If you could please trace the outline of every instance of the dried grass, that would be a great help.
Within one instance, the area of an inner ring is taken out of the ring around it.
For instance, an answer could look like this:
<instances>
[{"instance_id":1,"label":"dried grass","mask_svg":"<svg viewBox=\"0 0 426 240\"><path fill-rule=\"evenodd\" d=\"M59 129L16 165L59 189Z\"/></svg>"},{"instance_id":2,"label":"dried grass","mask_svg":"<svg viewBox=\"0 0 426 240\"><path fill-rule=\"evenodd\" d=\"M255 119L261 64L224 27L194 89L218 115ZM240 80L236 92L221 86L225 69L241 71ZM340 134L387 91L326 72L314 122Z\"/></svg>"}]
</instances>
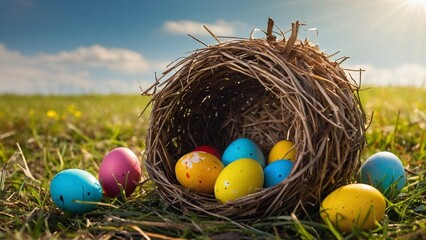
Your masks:
<instances>
[{"instance_id":1,"label":"dried grass","mask_svg":"<svg viewBox=\"0 0 426 240\"><path fill-rule=\"evenodd\" d=\"M149 129L146 138L146 165L150 178L155 182L158 193L164 201L174 208L184 213L193 212L224 217L242 221L250 221L269 216L297 212L317 205L323 197L334 189L349 182L358 168L360 161L360 153L364 146L366 118L358 96L359 86L349 80L337 62L333 62L316 46L307 41L297 40L298 22L292 24L292 33L289 39L277 41L272 35L272 27L269 21L267 39L237 39L223 42L197 50L187 57L175 63L150 89L162 89L153 94ZM213 196L188 191L178 184L174 172L174 165L181 156L198 146L206 144L214 146L223 151L229 143L240 137L246 137L255 141L266 155L275 143L283 139L289 139L294 142L298 152L293 170L288 179L278 185L225 204L219 203Z\"/></svg>"}]
</instances>

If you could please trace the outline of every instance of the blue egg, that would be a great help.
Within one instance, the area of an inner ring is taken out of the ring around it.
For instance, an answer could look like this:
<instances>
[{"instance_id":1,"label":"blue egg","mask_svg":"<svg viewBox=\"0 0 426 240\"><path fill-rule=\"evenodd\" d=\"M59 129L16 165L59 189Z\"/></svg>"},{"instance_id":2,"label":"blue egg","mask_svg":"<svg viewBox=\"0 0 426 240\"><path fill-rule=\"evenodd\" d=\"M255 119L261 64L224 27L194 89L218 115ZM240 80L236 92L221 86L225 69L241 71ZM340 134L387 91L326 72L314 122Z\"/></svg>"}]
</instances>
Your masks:
<instances>
[{"instance_id":1,"label":"blue egg","mask_svg":"<svg viewBox=\"0 0 426 240\"><path fill-rule=\"evenodd\" d=\"M102 188L99 182L93 175L86 171L78 169L68 169L60 172L53 178L50 184L50 193L53 201L57 207L66 212L69 212L75 214L80 214L88 212L94 209L97 205L89 202L100 202L102 198ZM83 201L86 203L77 202L75 201Z\"/></svg>"},{"instance_id":2,"label":"blue egg","mask_svg":"<svg viewBox=\"0 0 426 240\"><path fill-rule=\"evenodd\" d=\"M377 189L388 198L392 198L396 196L400 193L406 182L406 177L404 167L401 161L397 156L390 152L384 151L372 155L363 163L360 169L358 176L359 181L363 183L371 185Z\"/></svg>"},{"instance_id":3,"label":"blue egg","mask_svg":"<svg viewBox=\"0 0 426 240\"><path fill-rule=\"evenodd\" d=\"M265 179L264 183L264 187L268 188L274 186L278 184L288 177L293 167L293 162L289 160L277 160L267 165L265 169L264 170L264 175Z\"/></svg>"},{"instance_id":4,"label":"blue egg","mask_svg":"<svg viewBox=\"0 0 426 240\"><path fill-rule=\"evenodd\" d=\"M261 150L255 142L250 139L246 138L240 138L235 140L225 149L225 150L222 156L222 161L225 166L226 166L232 162L243 158L250 158L257 161L264 169L265 165L265 158Z\"/></svg>"}]
</instances>

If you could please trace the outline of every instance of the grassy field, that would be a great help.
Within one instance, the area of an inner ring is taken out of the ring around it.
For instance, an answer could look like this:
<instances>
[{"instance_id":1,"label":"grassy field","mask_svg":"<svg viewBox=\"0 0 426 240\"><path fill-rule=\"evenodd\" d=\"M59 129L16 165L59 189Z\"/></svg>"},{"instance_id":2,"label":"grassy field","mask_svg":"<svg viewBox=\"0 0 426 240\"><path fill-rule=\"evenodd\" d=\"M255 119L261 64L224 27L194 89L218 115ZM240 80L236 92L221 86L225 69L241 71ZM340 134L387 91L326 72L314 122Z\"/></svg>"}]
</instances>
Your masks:
<instances>
[{"instance_id":1,"label":"grassy field","mask_svg":"<svg viewBox=\"0 0 426 240\"><path fill-rule=\"evenodd\" d=\"M97 176L99 165L106 153L118 146L126 146L139 154L144 148L143 140L148 124L148 113L138 118L148 100L146 97L113 95L109 96L23 96L3 95L0 99L0 238L11 239L28 239L32 238L49 239L102 239L117 238L126 239L143 237L156 239L187 238L237 239L242 238L276 238L329 239L333 238L412 239L426 239L426 90L407 88L373 88L361 91L361 98L368 117L373 119L367 133L368 145L363 154L364 161L372 153L383 150L391 151L400 157L407 169L408 182L402 193L393 201L388 203L385 220L373 231L348 234L340 234L321 222L317 214L296 219L289 216L282 216L266 219L249 225L213 218L201 218L195 215L184 216L168 210L155 193L151 181L143 182L134 194L128 199L104 199L103 205L83 216L71 217L65 216L54 205L49 195L49 183L55 174L64 169L71 168L78 168L86 170Z\"/></svg>"}]
</instances>

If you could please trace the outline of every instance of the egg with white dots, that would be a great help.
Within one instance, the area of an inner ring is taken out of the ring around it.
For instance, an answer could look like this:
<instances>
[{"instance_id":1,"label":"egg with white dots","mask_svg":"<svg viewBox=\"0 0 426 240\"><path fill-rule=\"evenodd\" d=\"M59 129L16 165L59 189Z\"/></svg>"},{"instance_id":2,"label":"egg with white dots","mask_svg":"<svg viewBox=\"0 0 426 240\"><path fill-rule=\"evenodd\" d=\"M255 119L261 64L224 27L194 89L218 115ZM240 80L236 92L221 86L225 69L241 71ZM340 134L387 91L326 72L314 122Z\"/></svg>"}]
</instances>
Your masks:
<instances>
[{"instance_id":1,"label":"egg with white dots","mask_svg":"<svg viewBox=\"0 0 426 240\"><path fill-rule=\"evenodd\" d=\"M176 162L175 167L175 173L177 181L184 187L189 190L192 191L204 193L213 193L216 179L224 167L222 162L214 155L207 152L199 151L194 151L184 155Z\"/></svg>"},{"instance_id":2,"label":"egg with white dots","mask_svg":"<svg viewBox=\"0 0 426 240\"><path fill-rule=\"evenodd\" d=\"M248 158L239 159L234 161L225 167L220 173L216 180L214 187L214 193L216 198L222 203L226 203L230 201L236 200L258 191L263 187L264 180L263 169L260 164L256 161L252 159Z\"/></svg>"},{"instance_id":3,"label":"egg with white dots","mask_svg":"<svg viewBox=\"0 0 426 240\"><path fill-rule=\"evenodd\" d=\"M65 212L73 214L83 214L93 210L97 206L96 203L102 201L102 188L98 180L89 172L79 169L68 169L62 171L55 175L50 184L50 194L53 201L58 208Z\"/></svg>"},{"instance_id":4,"label":"egg with white dots","mask_svg":"<svg viewBox=\"0 0 426 240\"><path fill-rule=\"evenodd\" d=\"M252 140L248 138L238 138L228 145L222 155L222 163L226 166L235 161L239 159L246 158L250 158L256 161L260 164L263 169L266 164L264 155L263 155L262 151L256 143Z\"/></svg>"}]
</instances>

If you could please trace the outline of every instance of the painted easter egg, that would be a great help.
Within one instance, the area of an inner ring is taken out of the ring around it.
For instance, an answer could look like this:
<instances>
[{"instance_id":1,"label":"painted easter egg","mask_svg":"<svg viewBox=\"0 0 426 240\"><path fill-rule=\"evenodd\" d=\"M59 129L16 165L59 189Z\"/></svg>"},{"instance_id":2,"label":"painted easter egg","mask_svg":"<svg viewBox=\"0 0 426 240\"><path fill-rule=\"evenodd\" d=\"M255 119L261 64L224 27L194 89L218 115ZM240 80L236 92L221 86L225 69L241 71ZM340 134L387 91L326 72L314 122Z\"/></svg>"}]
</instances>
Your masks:
<instances>
[{"instance_id":1,"label":"painted easter egg","mask_svg":"<svg viewBox=\"0 0 426 240\"><path fill-rule=\"evenodd\" d=\"M244 158L249 158L253 159L259 163L262 167L262 168L265 167L266 163L265 162L265 158L261 150L255 142L250 139L246 138L241 138L234 140L225 150L222 156L222 161L224 164L226 166L236 160Z\"/></svg>"},{"instance_id":2,"label":"painted easter egg","mask_svg":"<svg viewBox=\"0 0 426 240\"><path fill-rule=\"evenodd\" d=\"M270 152L268 156L268 164L278 160L284 160L282 159L290 160L294 162L296 157L296 149L293 142L289 140L281 140L274 145L270 151Z\"/></svg>"},{"instance_id":3,"label":"painted easter egg","mask_svg":"<svg viewBox=\"0 0 426 240\"><path fill-rule=\"evenodd\" d=\"M326 219L330 220L337 228L343 232L351 232L355 230L369 230L375 227L375 222L383 220L385 214L386 204L384 196L375 188L369 185L360 183L356 183L343 186L335 190L326 197L322 202L320 209L320 215L323 220L326 221Z\"/></svg>"},{"instance_id":4,"label":"painted easter egg","mask_svg":"<svg viewBox=\"0 0 426 240\"><path fill-rule=\"evenodd\" d=\"M394 154L386 151L382 151L374 154L369 157L362 165L359 172L358 177L360 182L374 186L388 198L392 198L397 196L405 185L406 181L406 176L404 167L400 159Z\"/></svg>"},{"instance_id":5,"label":"painted easter egg","mask_svg":"<svg viewBox=\"0 0 426 240\"><path fill-rule=\"evenodd\" d=\"M255 192L259 190L263 187L264 180L263 169L260 164L256 161L250 158L237 159L239 160L234 161L224 168L217 178L214 188L214 192L215 196L220 202L224 203L241 198Z\"/></svg>"},{"instance_id":6,"label":"painted easter egg","mask_svg":"<svg viewBox=\"0 0 426 240\"><path fill-rule=\"evenodd\" d=\"M76 214L80 214L88 212L92 210L96 207L96 202L100 202L102 198L102 187L96 178L89 172L79 169L68 169L62 171L55 175L50 184L50 194L52 199L56 206L65 212Z\"/></svg>"},{"instance_id":7,"label":"painted easter egg","mask_svg":"<svg viewBox=\"0 0 426 240\"><path fill-rule=\"evenodd\" d=\"M224 167L222 162L218 158L212 154L206 152L200 151L193 151L182 156L177 162L175 166L175 171L176 177L179 183L184 187L192 191L200 192L205 193L213 193L214 189L214 185L217 178L220 173Z\"/></svg>"},{"instance_id":8,"label":"painted easter egg","mask_svg":"<svg viewBox=\"0 0 426 240\"><path fill-rule=\"evenodd\" d=\"M125 195L130 196L134 192L141 177L141 168L137 157L135 153L131 150L125 147L118 147L109 152L104 158L101 163L99 170L99 180L102 187L106 196L111 197L117 197L120 193L121 188L125 191Z\"/></svg>"},{"instance_id":9,"label":"painted easter egg","mask_svg":"<svg viewBox=\"0 0 426 240\"><path fill-rule=\"evenodd\" d=\"M277 160L267 165L264 170L264 176L265 180L264 183L264 187L270 187L274 186L278 184L288 177L293 167L293 162L289 160Z\"/></svg>"}]
</instances>

